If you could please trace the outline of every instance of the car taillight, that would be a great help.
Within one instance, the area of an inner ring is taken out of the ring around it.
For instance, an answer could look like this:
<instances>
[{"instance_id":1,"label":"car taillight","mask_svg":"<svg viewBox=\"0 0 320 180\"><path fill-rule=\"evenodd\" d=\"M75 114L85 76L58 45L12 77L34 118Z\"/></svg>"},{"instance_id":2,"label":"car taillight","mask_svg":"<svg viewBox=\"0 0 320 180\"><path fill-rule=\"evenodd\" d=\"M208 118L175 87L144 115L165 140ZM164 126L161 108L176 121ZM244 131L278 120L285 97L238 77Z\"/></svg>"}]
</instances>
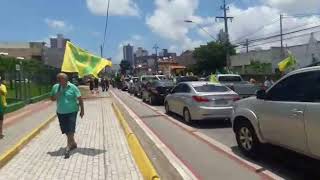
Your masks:
<instances>
[{"instance_id":1,"label":"car taillight","mask_svg":"<svg viewBox=\"0 0 320 180\"><path fill-rule=\"evenodd\" d=\"M210 100L204 97L200 96L193 96L193 98L195 101L200 103L205 102L209 102Z\"/></svg>"},{"instance_id":2,"label":"car taillight","mask_svg":"<svg viewBox=\"0 0 320 180\"><path fill-rule=\"evenodd\" d=\"M239 96L235 96L231 99L233 99L233 101L237 101L241 99Z\"/></svg>"}]
</instances>

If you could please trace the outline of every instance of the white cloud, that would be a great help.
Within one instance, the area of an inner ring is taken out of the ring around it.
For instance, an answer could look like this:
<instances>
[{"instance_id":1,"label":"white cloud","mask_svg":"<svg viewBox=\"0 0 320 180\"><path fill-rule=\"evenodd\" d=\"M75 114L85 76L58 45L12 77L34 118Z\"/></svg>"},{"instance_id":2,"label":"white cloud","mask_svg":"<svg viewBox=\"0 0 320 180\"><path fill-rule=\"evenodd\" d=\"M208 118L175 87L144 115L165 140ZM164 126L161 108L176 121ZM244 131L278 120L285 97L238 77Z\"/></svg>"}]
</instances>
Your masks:
<instances>
[{"instance_id":1,"label":"white cloud","mask_svg":"<svg viewBox=\"0 0 320 180\"><path fill-rule=\"evenodd\" d=\"M280 30L279 19L280 10L279 9L264 5L252 7L246 9L242 9L231 4L229 15L235 17L233 21L229 23L229 29L230 39L232 43L239 42L244 42L246 38L250 39L254 39L263 37L267 37L271 35L275 35L280 34ZM312 17L296 18L292 17L290 18L285 18L283 21L283 25L284 33L296 30L314 26L320 24L320 17ZM224 29L224 22L220 22L209 25L205 25L204 28L212 34L215 35L219 32L220 29ZM285 45L291 46L292 45L306 43L311 36L307 35L305 36L284 41ZM253 49L257 48L261 48L266 49L272 46L279 46L281 42L275 42L253 47ZM285 36L285 38L289 38L295 36L311 32L311 30L300 33ZM256 45L269 42L275 40L279 40L279 38L275 38L267 41L261 41L251 45ZM204 37L208 37L208 35L202 31L199 30L199 34Z\"/></svg>"},{"instance_id":2,"label":"white cloud","mask_svg":"<svg viewBox=\"0 0 320 180\"><path fill-rule=\"evenodd\" d=\"M146 18L146 23L153 32L175 44L174 47L181 47L175 49L191 49L203 43L201 41L197 41L193 40L188 36L189 30L191 27L184 22L184 20L192 19L193 20L201 20L201 18L194 15L195 11L198 8L199 0L155 0L156 8L152 15Z\"/></svg>"},{"instance_id":3,"label":"white cloud","mask_svg":"<svg viewBox=\"0 0 320 180\"><path fill-rule=\"evenodd\" d=\"M51 28L56 30L65 31L69 31L73 30L73 26L69 24L62 20L59 20L47 18L44 20L47 25Z\"/></svg>"},{"instance_id":4,"label":"white cloud","mask_svg":"<svg viewBox=\"0 0 320 180\"><path fill-rule=\"evenodd\" d=\"M139 10L138 5L133 1L135 0L111 0L110 3L109 13L110 15L125 16L139 16ZM88 9L90 10L90 12L96 15L106 15L107 13L107 7L108 1L106 0L86 0Z\"/></svg>"},{"instance_id":5,"label":"white cloud","mask_svg":"<svg viewBox=\"0 0 320 180\"><path fill-rule=\"evenodd\" d=\"M318 0L265 0L266 4L274 8L280 9L282 11L288 13L306 13L319 12L320 10L320 1Z\"/></svg>"}]
</instances>

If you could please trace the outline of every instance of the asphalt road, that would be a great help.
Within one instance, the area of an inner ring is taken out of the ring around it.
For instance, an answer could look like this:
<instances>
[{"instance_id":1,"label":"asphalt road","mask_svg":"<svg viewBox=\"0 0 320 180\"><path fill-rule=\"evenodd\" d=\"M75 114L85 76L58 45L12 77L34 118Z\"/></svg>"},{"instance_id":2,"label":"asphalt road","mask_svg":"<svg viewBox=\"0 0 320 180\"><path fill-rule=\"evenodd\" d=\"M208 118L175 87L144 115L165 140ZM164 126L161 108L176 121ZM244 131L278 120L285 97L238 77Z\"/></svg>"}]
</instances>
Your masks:
<instances>
[{"instance_id":1,"label":"asphalt road","mask_svg":"<svg viewBox=\"0 0 320 180\"><path fill-rule=\"evenodd\" d=\"M230 122L222 121L201 121L196 123L190 126L200 132L201 132L215 140L231 148L234 153L243 158L264 168L260 171L268 170L277 175L283 178L288 179L320 179L320 173L319 169L320 161L312 159L284 149L277 147L270 146L266 146L261 154L255 160L246 158L239 152L233 132L231 126ZM142 113L148 110L148 106L142 104L140 99L130 97L126 92L115 90L116 94L131 108L135 110L140 109ZM176 115L170 115L177 121L183 122L182 118ZM161 111L165 112L164 106L152 106ZM156 122L163 117L152 116L153 122ZM153 123L152 126L160 126L160 124ZM140 101L140 103L131 103L134 101ZM209 153L206 158L211 158Z\"/></svg>"}]
</instances>

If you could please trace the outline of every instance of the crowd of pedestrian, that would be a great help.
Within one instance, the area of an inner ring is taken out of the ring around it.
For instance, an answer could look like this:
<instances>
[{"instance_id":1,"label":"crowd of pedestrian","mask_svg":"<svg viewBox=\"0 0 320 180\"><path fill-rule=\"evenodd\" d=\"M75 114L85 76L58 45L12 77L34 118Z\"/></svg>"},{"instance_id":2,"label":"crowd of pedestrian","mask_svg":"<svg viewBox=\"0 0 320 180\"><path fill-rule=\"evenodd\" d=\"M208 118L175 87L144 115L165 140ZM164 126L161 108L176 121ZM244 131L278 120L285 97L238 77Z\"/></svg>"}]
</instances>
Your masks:
<instances>
[{"instance_id":1,"label":"crowd of pedestrian","mask_svg":"<svg viewBox=\"0 0 320 180\"><path fill-rule=\"evenodd\" d=\"M99 87L103 88L102 89L102 92L107 92L109 88L109 82L108 78L90 78L89 83L89 88L92 94L99 94Z\"/></svg>"}]
</instances>

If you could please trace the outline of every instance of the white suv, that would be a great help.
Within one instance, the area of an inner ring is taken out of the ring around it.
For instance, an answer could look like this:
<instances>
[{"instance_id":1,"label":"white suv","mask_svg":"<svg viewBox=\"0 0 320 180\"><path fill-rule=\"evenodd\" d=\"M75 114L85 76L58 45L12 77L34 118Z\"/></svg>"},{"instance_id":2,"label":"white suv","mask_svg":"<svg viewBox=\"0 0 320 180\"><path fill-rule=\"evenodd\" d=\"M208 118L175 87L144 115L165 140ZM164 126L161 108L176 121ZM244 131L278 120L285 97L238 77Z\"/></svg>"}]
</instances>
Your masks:
<instances>
[{"instance_id":1,"label":"white suv","mask_svg":"<svg viewBox=\"0 0 320 180\"><path fill-rule=\"evenodd\" d=\"M259 149L261 143L267 143L284 147L314 158L320 159L320 75L320 66L302 69L290 73L284 77L274 85L267 91L261 90L257 92L257 96L238 101L234 106L234 111L232 120L234 133L235 132L238 145L242 152L247 155L254 155Z\"/></svg>"}]
</instances>

